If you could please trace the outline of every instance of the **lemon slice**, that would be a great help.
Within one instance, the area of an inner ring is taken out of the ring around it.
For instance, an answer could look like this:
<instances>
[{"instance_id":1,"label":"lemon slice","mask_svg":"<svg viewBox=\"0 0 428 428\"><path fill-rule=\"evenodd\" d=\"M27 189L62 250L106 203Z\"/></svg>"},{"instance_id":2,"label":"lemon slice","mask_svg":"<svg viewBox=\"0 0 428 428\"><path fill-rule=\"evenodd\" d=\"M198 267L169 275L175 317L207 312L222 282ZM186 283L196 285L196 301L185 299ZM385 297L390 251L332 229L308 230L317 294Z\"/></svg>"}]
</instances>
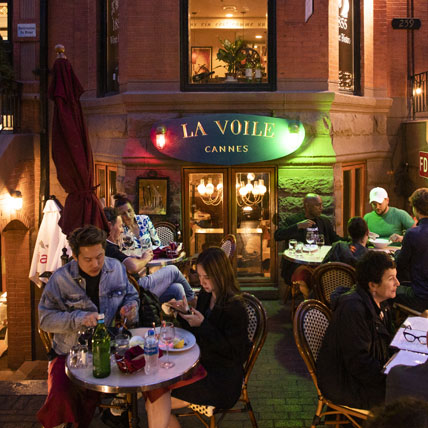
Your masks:
<instances>
[{"instance_id":1,"label":"lemon slice","mask_svg":"<svg viewBox=\"0 0 428 428\"><path fill-rule=\"evenodd\" d=\"M179 339L175 338L174 341L174 345L172 346L176 349L180 349L183 348L185 343L184 344L184 339Z\"/></svg>"}]
</instances>

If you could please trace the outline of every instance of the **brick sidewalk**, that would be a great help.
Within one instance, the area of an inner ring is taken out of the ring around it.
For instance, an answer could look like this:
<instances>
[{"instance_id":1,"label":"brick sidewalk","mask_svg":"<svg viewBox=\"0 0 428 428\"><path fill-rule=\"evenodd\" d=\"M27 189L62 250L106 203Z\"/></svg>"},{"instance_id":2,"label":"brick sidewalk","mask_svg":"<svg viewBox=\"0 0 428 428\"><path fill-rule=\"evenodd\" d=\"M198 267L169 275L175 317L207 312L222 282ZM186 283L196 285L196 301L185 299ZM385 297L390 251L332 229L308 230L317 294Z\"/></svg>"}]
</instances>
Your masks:
<instances>
[{"instance_id":1,"label":"brick sidewalk","mask_svg":"<svg viewBox=\"0 0 428 428\"><path fill-rule=\"evenodd\" d=\"M284 306L279 301L263 301L268 314L269 319L267 340L255 366L249 382L249 394L260 428L278 428L282 427L299 428L309 427L316 407L316 392L302 359L298 353L294 341L288 305ZM0 427L5 428L41 428L34 415L45 400L46 382L34 380L18 382L0 382ZM227 415L221 424L221 428L241 428L252 427L246 414ZM199 428L203 425L194 418L184 418L181 423L183 428ZM139 405L141 419L140 426L146 428L146 424L144 412L144 404L141 399ZM96 417L91 424L91 428L102 428L106 426Z\"/></svg>"}]
</instances>

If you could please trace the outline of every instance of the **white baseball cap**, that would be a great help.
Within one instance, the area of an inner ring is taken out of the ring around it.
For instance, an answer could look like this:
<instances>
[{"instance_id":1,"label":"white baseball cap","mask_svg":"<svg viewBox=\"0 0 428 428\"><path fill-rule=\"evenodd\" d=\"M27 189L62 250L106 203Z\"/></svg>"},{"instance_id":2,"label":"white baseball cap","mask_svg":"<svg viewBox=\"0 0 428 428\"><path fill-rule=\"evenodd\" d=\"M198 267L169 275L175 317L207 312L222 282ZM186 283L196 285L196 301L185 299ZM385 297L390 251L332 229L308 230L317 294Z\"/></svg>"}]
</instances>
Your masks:
<instances>
[{"instance_id":1,"label":"white baseball cap","mask_svg":"<svg viewBox=\"0 0 428 428\"><path fill-rule=\"evenodd\" d=\"M375 187L377 188L373 188L370 192L370 203L374 202L381 203L385 200L384 199L388 198L388 194L387 194L386 190L380 187Z\"/></svg>"}]
</instances>

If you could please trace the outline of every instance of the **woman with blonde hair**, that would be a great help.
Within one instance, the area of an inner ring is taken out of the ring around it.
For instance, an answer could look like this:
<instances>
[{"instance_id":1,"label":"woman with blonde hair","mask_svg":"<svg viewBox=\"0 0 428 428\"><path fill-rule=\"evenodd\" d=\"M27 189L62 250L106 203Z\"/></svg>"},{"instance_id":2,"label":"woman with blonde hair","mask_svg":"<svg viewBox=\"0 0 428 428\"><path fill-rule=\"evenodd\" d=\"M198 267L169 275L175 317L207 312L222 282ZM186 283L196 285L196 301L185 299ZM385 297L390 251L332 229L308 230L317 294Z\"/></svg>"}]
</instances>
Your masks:
<instances>
[{"instance_id":1,"label":"woman with blonde hair","mask_svg":"<svg viewBox=\"0 0 428 428\"><path fill-rule=\"evenodd\" d=\"M201 351L200 362L207 372L207 376L196 382L167 392L153 402L146 400L146 406L150 428L176 428L180 426L177 420L171 413L171 409L186 407L191 404L209 405L225 409L233 407L240 395L244 373L243 365L247 358L250 348L247 330L248 324L248 318L240 290L229 259L221 248L211 247L202 252L197 259L197 271L201 285L196 308L188 315L179 314L182 319L182 326L194 334Z\"/></svg>"}]
</instances>

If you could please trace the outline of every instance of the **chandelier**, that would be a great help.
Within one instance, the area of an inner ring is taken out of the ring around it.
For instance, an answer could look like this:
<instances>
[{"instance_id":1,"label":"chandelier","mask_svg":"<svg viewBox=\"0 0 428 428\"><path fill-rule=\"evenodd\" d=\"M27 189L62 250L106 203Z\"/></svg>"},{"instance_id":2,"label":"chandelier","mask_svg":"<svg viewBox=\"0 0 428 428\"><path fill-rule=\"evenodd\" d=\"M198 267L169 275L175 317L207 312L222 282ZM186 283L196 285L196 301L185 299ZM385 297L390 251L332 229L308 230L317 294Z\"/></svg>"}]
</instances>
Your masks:
<instances>
[{"instance_id":1,"label":"chandelier","mask_svg":"<svg viewBox=\"0 0 428 428\"><path fill-rule=\"evenodd\" d=\"M267 190L263 179L255 180L255 173L248 173L247 178L247 184L243 181L237 181L236 186L237 187L236 196L238 206L243 207L249 207L262 203L263 197Z\"/></svg>"},{"instance_id":2,"label":"chandelier","mask_svg":"<svg viewBox=\"0 0 428 428\"><path fill-rule=\"evenodd\" d=\"M223 186L222 182L219 182L216 187L212 182L212 178L208 177L206 186L203 178L202 178L199 185L197 186L197 190L203 203L207 205L215 206L219 205L222 201L223 197Z\"/></svg>"}]
</instances>

